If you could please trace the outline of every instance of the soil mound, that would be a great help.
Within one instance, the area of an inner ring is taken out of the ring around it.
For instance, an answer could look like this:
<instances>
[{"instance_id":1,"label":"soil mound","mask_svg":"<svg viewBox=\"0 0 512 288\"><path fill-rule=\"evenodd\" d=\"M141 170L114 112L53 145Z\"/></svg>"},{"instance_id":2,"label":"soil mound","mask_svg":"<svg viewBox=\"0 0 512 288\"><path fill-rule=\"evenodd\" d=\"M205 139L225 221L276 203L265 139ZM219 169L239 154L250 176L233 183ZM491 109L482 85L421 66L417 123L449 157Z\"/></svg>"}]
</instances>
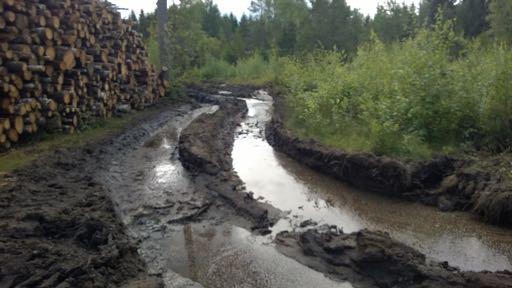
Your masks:
<instances>
[{"instance_id":1,"label":"soil mound","mask_svg":"<svg viewBox=\"0 0 512 288\"><path fill-rule=\"evenodd\" d=\"M421 253L390 238L388 234L381 232L374 232L366 230L346 235L335 227L324 227L300 233L292 232L282 232L278 234L275 241L279 250L283 253L312 268L330 275L341 280L347 280L357 287L467 287L475 288L482 287L512 287L512 274L508 272L491 273L487 272L476 273L472 272L462 272L446 263L431 262Z\"/></svg>"}]
</instances>

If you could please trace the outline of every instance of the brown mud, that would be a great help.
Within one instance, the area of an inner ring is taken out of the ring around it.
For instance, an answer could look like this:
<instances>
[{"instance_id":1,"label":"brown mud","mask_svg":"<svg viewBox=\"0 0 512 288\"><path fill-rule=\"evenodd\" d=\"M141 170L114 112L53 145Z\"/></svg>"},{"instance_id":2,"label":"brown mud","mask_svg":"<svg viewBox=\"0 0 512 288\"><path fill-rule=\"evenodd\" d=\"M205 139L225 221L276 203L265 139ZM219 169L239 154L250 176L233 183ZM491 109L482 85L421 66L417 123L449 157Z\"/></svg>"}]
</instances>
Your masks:
<instances>
[{"instance_id":1,"label":"brown mud","mask_svg":"<svg viewBox=\"0 0 512 288\"><path fill-rule=\"evenodd\" d=\"M439 263L429 259L423 254L408 246L394 240L385 233L365 230L347 235L334 227L320 228L304 232L279 232L274 241L280 252L313 269L341 281L347 281L355 287L512 287L512 274L508 272L462 272L445 262ZM183 131L180 141L180 157L185 167L199 175L206 175L210 177L207 182L215 182L216 177L219 182L230 183L231 189L225 190L225 198L234 199L232 191L237 191L236 184L240 182L233 169L231 155L235 127L241 120L241 116L247 113L246 109L223 97L224 104L220 104L219 111L212 114L200 116ZM384 172L387 178L399 174L400 166L393 164L383 165L390 168ZM245 209L253 205L251 202L233 200L234 207ZM381 181L390 187L401 188L392 182ZM249 213L255 220L260 218L261 212L255 214ZM303 226L317 225L311 222ZM274 221L265 221L272 226ZM434 178L433 172L428 177Z\"/></svg>"},{"instance_id":2,"label":"brown mud","mask_svg":"<svg viewBox=\"0 0 512 288\"><path fill-rule=\"evenodd\" d=\"M314 287L366 287L510 287L511 275L507 273L472 273L461 272L445 263L427 262L424 255L390 238L385 233L364 231L346 235L335 229L318 229L305 232L282 232L273 240L270 230L283 213L269 204L254 198L233 168L232 151L236 132L247 112L247 105L236 98L251 98L253 87L209 86L203 89L195 88L189 94L206 105L192 101L177 108L165 104L139 117L123 131L103 141L80 148L61 150L37 160L32 165L4 176L0 183L0 287L204 287ZM389 165L388 175L400 175L400 166ZM421 175L446 180L445 173L439 177L430 172ZM388 180L389 187L401 188ZM290 259L277 252L273 244Z\"/></svg>"},{"instance_id":3,"label":"brown mud","mask_svg":"<svg viewBox=\"0 0 512 288\"><path fill-rule=\"evenodd\" d=\"M202 101L213 102L219 105L219 110L214 113L201 115L182 132L179 143L179 155L184 167L193 172L198 183L206 183L207 188L225 199L254 222L252 229L264 234L270 233L269 227L273 225L280 215L280 211L269 205L256 200L245 189L244 184L233 169L233 161L231 156L235 135L235 131L248 112L247 107L244 101L231 97L213 98L209 97L210 101L202 96ZM243 92L244 97L251 95L246 89L240 88Z\"/></svg>"},{"instance_id":4,"label":"brown mud","mask_svg":"<svg viewBox=\"0 0 512 288\"><path fill-rule=\"evenodd\" d=\"M268 226L267 217L259 217L268 211L269 219L274 210L268 205L255 203L232 178L226 178L229 174L225 170L231 164L214 154L229 156L232 139L238 113L244 113L245 107L233 104L234 109L226 108L226 114L216 113L218 106L226 106L232 97L217 97L213 95L204 101L210 103L174 119L158 129L141 143L112 159L105 168L107 172L102 180L108 188L121 220L125 224L128 235L138 243L138 252L147 264L150 273L161 276L166 287L256 287L260 288L281 287L285 288L304 287L352 287L330 279L321 273L304 266L281 254L273 248L272 241L268 236L259 236ZM193 159L197 160L196 154L207 160L188 163L182 156L179 160L179 149L193 152ZM201 163L207 163L208 170L202 169ZM222 162L226 165L216 165ZM240 187L235 191L234 186Z\"/></svg>"},{"instance_id":5,"label":"brown mud","mask_svg":"<svg viewBox=\"0 0 512 288\"><path fill-rule=\"evenodd\" d=\"M275 240L279 251L307 266L332 276L340 280L349 281L356 287L467 287L475 288L512 287L512 273L508 272L462 272L446 263L439 263L431 262L422 254L412 248L393 240L387 233L364 230L349 234L345 234L334 226L326 226L300 233L294 232L282 232L277 235Z\"/></svg>"},{"instance_id":6,"label":"brown mud","mask_svg":"<svg viewBox=\"0 0 512 288\"><path fill-rule=\"evenodd\" d=\"M282 96L276 96L274 113L273 118L267 128L267 140L276 149L311 168L361 189L438 207L441 211L465 211L473 213L488 223L512 226L512 187L504 176L485 166L498 166L504 163L492 164L498 159L482 159L476 158L459 159L443 156L427 161L402 161L369 153L348 153L335 149L329 148L311 139L305 140L295 136L285 125L286 111Z\"/></svg>"},{"instance_id":7,"label":"brown mud","mask_svg":"<svg viewBox=\"0 0 512 288\"><path fill-rule=\"evenodd\" d=\"M59 150L38 159L26 167L3 176L0 183L0 287L159 287L163 284L159 278L148 275L144 264L137 253L137 248L127 236L117 217L106 188L97 180L98 172L116 156L130 149L157 128L195 106L187 104L178 109L174 108L169 104L162 104L139 114L125 130L98 143L91 143L83 147Z\"/></svg>"}]
</instances>

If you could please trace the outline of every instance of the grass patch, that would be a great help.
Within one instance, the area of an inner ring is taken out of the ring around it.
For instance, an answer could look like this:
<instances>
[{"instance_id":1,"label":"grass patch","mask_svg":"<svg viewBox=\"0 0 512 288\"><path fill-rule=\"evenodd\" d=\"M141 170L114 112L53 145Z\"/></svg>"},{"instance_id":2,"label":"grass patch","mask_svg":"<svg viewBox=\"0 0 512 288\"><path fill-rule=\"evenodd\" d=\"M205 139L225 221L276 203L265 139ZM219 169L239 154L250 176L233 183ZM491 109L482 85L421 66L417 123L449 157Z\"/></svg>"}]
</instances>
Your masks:
<instances>
[{"instance_id":1,"label":"grass patch","mask_svg":"<svg viewBox=\"0 0 512 288\"><path fill-rule=\"evenodd\" d=\"M126 124L134 119L138 115L134 114L130 114L120 118L113 118L108 120L101 120L96 122L93 128L70 135L56 134L47 134L41 136L41 141L26 144L14 149L6 154L0 155L0 173L6 173L25 166L31 162L50 152L58 149L84 146L89 143L99 141L121 130Z\"/></svg>"}]
</instances>

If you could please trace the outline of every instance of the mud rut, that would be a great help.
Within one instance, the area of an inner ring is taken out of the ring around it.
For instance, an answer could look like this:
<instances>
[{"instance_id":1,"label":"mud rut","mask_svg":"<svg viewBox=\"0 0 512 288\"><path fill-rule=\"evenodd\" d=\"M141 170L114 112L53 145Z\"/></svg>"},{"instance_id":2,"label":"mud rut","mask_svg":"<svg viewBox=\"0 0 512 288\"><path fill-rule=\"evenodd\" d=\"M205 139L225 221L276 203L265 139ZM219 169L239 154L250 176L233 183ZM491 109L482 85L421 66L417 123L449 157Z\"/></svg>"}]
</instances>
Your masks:
<instances>
[{"instance_id":1,"label":"mud rut","mask_svg":"<svg viewBox=\"0 0 512 288\"><path fill-rule=\"evenodd\" d=\"M250 232L255 223L241 212L210 190L208 180L197 177L184 169L178 155L178 141L181 130L200 115L217 111L218 106L205 104L201 107L175 118L172 122L158 129L135 149L115 156L107 169L108 173L99 173L101 180L109 189L118 214L127 228L129 236L138 243L139 253L148 266L149 273L162 276L166 287L315 287L352 287L329 278L286 257L273 248L271 238L254 235Z\"/></svg>"},{"instance_id":2,"label":"mud rut","mask_svg":"<svg viewBox=\"0 0 512 288\"><path fill-rule=\"evenodd\" d=\"M107 155L95 165L94 178L108 190L118 216L124 224L128 235L137 245L139 254L147 266L148 273L163 278L166 287L352 287L352 279L355 287L384 287L357 277L338 277L328 265L321 269L312 264L292 252L294 245L293 235L279 235L284 244L290 242L285 250L275 248L276 235L283 230L300 232L324 224L336 224L349 232L364 228L387 230L393 236L439 261L447 259L463 250L448 251L454 246L443 246L447 251L433 249L427 241L415 237L415 229L397 221L387 226L379 224L387 218L378 220L346 214L352 204L357 210L367 206L376 210L371 204L382 200L362 195L359 202L349 197L359 198L359 192L344 194L345 207L341 209L332 195L321 191L330 182L337 189L350 189L304 170L300 165L273 151L264 140L265 125L269 118L271 105L270 98L260 93L257 100L248 100L249 116L236 131L233 159L235 173L244 182L234 182L233 195L253 191L240 201L234 200L218 191L231 186L232 178L222 178L218 174L206 176L183 168L178 149L181 131L200 116L216 112L223 98L246 97L253 91L234 88L231 92L211 91L194 95L202 104L187 105L169 112L160 112L158 116L140 125L132 132L113 140L103 151ZM459 243L459 247L468 246L481 256L476 269L484 267L491 270L509 269L512 241L508 231L476 224L459 215L452 222L461 220L462 225L473 225L474 230L484 229L484 242L476 237L473 243L465 243L456 238L447 242ZM265 187L262 171L251 171L259 154L258 150L244 144L248 139L267 150L261 157L274 157L275 162L291 171L296 183L281 183L280 189L292 188L285 195L305 200L300 202L273 199L272 194L281 193ZM270 204L277 207L272 215L275 226L270 232L240 206L253 206L255 200L266 208ZM389 201L382 203L397 209L405 208L412 212L418 208L412 204ZM363 209L361 213L375 216L376 212ZM338 216L344 220L331 223ZM411 228L409 233L397 233ZM422 217L430 217L428 210ZM438 227L435 231L451 227ZM437 220L447 220L434 215ZM313 189L304 186L319 186ZM414 223L422 219L411 219ZM261 182L254 180L259 176Z\"/></svg>"}]
</instances>

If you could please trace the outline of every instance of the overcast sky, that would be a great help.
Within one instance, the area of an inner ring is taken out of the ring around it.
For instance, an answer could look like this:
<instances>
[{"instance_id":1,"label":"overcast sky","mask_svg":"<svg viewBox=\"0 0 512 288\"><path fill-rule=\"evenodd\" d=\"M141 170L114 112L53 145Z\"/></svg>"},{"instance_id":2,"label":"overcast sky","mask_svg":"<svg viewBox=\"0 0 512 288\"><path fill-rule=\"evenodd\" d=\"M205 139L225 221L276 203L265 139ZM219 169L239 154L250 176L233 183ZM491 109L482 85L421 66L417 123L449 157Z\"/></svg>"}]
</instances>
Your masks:
<instances>
[{"instance_id":1,"label":"overcast sky","mask_svg":"<svg viewBox=\"0 0 512 288\"><path fill-rule=\"evenodd\" d=\"M122 11L123 15L127 16L130 10L135 10L137 15L142 8L145 11L155 11L157 0L108 0L122 8L127 8L127 11ZM248 13L247 10L250 4L251 0L213 0L217 4L223 13L234 13L238 18L244 13ZM376 8L378 3L384 3L388 0L347 0L347 2L352 8L356 8L366 15L371 15L375 14ZM397 2L413 3L418 4L420 0L402 0ZM168 0L168 4L172 2L172 0Z\"/></svg>"}]
</instances>

